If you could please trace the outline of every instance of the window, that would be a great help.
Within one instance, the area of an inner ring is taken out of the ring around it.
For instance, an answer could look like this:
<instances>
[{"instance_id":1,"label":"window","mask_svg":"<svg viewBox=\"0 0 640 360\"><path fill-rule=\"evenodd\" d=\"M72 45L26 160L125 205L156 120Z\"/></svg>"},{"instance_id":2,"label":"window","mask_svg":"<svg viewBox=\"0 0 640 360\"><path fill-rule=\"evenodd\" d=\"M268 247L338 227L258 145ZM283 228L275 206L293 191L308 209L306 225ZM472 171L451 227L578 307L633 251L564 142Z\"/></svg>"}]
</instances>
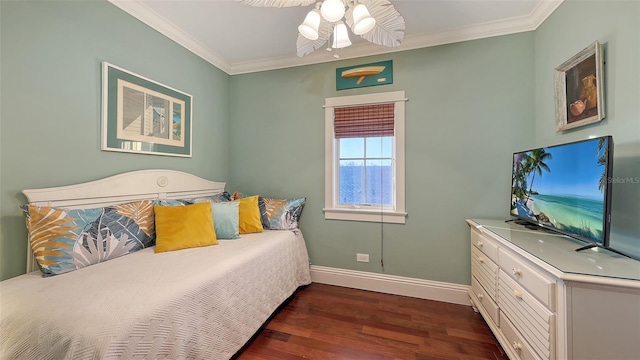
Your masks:
<instances>
[{"instance_id":1,"label":"window","mask_svg":"<svg viewBox=\"0 0 640 360\"><path fill-rule=\"evenodd\" d=\"M331 219L396 223L405 223L404 146L404 104L406 100L404 91L329 98L325 101L325 219Z\"/></svg>"}]
</instances>

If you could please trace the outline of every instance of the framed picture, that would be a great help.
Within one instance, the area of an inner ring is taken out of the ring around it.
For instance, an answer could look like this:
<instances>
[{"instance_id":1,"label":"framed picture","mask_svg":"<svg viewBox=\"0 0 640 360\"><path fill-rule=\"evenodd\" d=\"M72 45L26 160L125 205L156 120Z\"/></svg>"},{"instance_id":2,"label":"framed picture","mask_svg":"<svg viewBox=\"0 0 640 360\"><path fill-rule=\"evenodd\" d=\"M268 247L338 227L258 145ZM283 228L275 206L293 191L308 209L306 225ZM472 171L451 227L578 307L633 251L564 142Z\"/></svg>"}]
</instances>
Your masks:
<instances>
[{"instance_id":1,"label":"framed picture","mask_svg":"<svg viewBox=\"0 0 640 360\"><path fill-rule=\"evenodd\" d=\"M567 130L601 121L605 117L604 76L602 46L597 41L592 44L556 68L555 75L556 109L556 132Z\"/></svg>"},{"instance_id":2,"label":"framed picture","mask_svg":"<svg viewBox=\"0 0 640 360\"><path fill-rule=\"evenodd\" d=\"M191 157L192 141L192 96L183 92L108 63L103 61L102 74L102 150L146 154L186 157Z\"/></svg>"},{"instance_id":3,"label":"framed picture","mask_svg":"<svg viewBox=\"0 0 640 360\"><path fill-rule=\"evenodd\" d=\"M336 90L341 90L388 84L393 84L393 64L392 60L346 67L336 69Z\"/></svg>"}]
</instances>

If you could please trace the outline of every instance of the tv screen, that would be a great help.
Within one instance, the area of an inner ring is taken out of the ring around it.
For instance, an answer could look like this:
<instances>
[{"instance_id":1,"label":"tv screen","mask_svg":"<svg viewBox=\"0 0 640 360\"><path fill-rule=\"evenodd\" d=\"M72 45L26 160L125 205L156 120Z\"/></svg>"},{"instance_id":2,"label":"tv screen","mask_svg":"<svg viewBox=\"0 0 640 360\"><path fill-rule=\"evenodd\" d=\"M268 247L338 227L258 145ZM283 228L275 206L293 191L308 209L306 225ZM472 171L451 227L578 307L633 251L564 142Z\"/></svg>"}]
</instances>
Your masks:
<instances>
[{"instance_id":1,"label":"tv screen","mask_svg":"<svg viewBox=\"0 0 640 360\"><path fill-rule=\"evenodd\" d=\"M513 154L511 197L510 211L512 216L524 221L577 239L608 248L611 188L608 180L612 175L613 143L611 135L591 139L519 152Z\"/></svg>"}]
</instances>

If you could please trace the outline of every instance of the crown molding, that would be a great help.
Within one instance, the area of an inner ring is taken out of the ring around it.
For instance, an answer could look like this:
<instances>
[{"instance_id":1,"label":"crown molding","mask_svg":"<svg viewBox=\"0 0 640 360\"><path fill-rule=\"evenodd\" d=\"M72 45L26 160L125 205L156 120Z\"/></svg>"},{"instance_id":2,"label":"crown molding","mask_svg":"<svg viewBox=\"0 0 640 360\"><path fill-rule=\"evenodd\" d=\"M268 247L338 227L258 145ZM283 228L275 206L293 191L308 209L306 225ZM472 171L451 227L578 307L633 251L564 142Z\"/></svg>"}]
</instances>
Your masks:
<instances>
[{"instance_id":1,"label":"crown molding","mask_svg":"<svg viewBox=\"0 0 640 360\"><path fill-rule=\"evenodd\" d=\"M230 63L223 58L214 51L196 40L156 12L141 2L121 0L107 0L113 4L215 66L229 75L234 75L301 66L397 52L466 41L536 30L565 0L542 0L528 15L456 28L433 34L406 37L400 46L393 48L379 46L369 43L361 43L350 46L347 50L338 50L340 58L336 59L331 53L320 50L301 58L295 55L245 62Z\"/></svg>"},{"instance_id":2,"label":"crown molding","mask_svg":"<svg viewBox=\"0 0 640 360\"><path fill-rule=\"evenodd\" d=\"M319 49L312 53L303 57L299 57L296 55L258 60L260 61L240 62L231 64L231 71L230 75L234 75L287 68L308 65L333 62L348 59L391 53L406 50L402 46L395 48L390 48L367 43L360 43L348 47L348 50L338 50L339 59L334 57L335 49L330 52Z\"/></svg>"},{"instance_id":3,"label":"crown molding","mask_svg":"<svg viewBox=\"0 0 640 360\"><path fill-rule=\"evenodd\" d=\"M231 65L223 58L215 52L204 45L149 7L142 2L126 0L107 0L111 3L162 34L226 73L230 75L231 69Z\"/></svg>"},{"instance_id":4,"label":"crown molding","mask_svg":"<svg viewBox=\"0 0 640 360\"><path fill-rule=\"evenodd\" d=\"M403 50L407 50L453 43L474 40L531 31L536 30L553 12L564 0L544 0L539 3L530 14L523 16L504 19L497 21L488 22L461 27L438 33L406 38L403 42Z\"/></svg>"},{"instance_id":5,"label":"crown molding","mask_svg":"<svg viewBox=\"0 0 640 360\"><path fill-rule=\"evenodd\" d=\"M538 5L532 12L529 17L533 26L535 30L565 1L563 0L544 0L538 4Z\"/></svg>"}]
</instances>

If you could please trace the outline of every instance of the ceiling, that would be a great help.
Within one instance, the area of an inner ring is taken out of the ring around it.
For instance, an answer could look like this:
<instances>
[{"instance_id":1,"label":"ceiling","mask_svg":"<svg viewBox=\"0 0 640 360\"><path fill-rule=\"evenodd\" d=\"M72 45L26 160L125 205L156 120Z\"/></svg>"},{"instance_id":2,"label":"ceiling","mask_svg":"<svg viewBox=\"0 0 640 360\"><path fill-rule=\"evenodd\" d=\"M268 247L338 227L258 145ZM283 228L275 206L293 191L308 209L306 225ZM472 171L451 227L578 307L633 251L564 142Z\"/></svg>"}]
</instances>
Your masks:
<instances>
[{"instance_id":1,"label":"ceiling","mask_svg":"<svg viewBox=\"0 0 640 360\"><path fill-rule=\"evenodd\" d=\"M108 0L112 3L227 73L231 75L332 61L336 60L332 54L320 49L304 57L297 57L296 51L297 27L314 6L280 8L252 7L233 0ZM351 33L353 45L339 51L340 59L346 59L413 49L534 30L561 4L564 0L391 0L397 11L404 17L406 24L405 36L400 47L390 48L372 44Z\"/></svg>"}]
</instances>

